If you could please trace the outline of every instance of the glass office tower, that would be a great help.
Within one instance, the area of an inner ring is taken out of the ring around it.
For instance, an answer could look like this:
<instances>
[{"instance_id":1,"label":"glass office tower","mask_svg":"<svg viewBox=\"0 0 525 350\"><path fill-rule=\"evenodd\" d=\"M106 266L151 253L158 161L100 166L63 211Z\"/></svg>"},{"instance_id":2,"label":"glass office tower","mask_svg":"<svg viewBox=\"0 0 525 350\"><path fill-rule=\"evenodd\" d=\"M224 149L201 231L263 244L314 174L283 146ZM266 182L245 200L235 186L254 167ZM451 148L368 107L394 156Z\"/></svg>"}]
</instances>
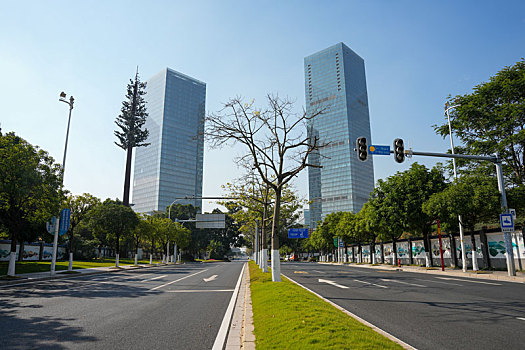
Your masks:
<instances>
[{"instance_id":1,"label":"glass office tower","mask_svg":"<svg viewBox=\"0 0 525 350\"><path fill-rule=\"evenodd\" d=\"M144 213L150 213L158 210L163 211L177 198L188 196L202 197L203 171L203 157L204 143L202 134L204 125L206 89L206 84L173 70L166 68L147 81L145 100L148 114L145 126L149 131L148 141L149 146L136 148L135 158L132 208L137 212ZM182 200L175 203L190 204L202 209L202 200Z\"/></svg>"},{"instance_id":2,"label":"glass office tower","mask_svg":"<svg viewBox=\"0 0 525 350\"><path fill-rule=\"evenodd\" d=\"M307 131L310 137L318 136L321 144L327 143L327 146L312 154L309 158L310 163L322 166L322 168L309 167L310 228L315 228L317 222L330 213L338 211L349 211L357 213L368 199L374 185L373 161L371 155L366 162L359 161L354 150L356 139L364 135L371 144L370 124L364 62L362 58L341 42L331 47L304 58L305 74L306 109L310 114L320 110L325 112L310 121Z\"/></svg>"}]
</instances>

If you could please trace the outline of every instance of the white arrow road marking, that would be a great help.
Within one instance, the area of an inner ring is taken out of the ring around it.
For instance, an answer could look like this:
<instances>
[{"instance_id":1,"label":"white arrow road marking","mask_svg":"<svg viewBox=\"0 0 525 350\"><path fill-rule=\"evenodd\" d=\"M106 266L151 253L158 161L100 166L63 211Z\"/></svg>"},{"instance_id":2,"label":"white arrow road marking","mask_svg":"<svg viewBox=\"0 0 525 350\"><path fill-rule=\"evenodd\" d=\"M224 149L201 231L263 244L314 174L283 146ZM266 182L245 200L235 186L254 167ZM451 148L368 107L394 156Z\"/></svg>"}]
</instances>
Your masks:
<instances>
[{"instance_id":1,"label":"white arrow road marking","mask_svg":"<svg viewBox=\"0 0 525 350\"><path fill-rule=\"evenodd\" d=\"M469 280L465 279L461 279L446 277L435 277L437 278L447 280L452 280L464 282L478 283L492 285L500 285L502 284L488 282L480 281Z\"/></svg>"},{"instance_id":2,"label":"white arrow road marking","mask_svg":"<svg viewBox=\"0 0 525 350\"><path fill-rule=\"evenodd\" d=\"M205 282L209 282L214 280L219 276L217 275L213 275L207 278L203 278L203 279Z\"/></svg>"},{"instance_id":3,"label":"white arrow road marking","mask_svg":"<svg viewBox=\"0 0 525 350\"><path fill-rule=\"evenodd\" d=\"M389 282L393 282L403 284L415 286L420 287L427 287L424 285L417 284L405 282L392 279L381 279L382 281Z\"/></svg>"},{"instance_id":4,"label":"white arrow road marking","mask_svg":"<svg viewBox=\"0 0 525 350\"><path fill-rule=\"evenodd\" d=\"M186 276L178 279L171 282L166 283L162 285L160 285L149 290L152 291L161 288L174 283L201 273L206 271L209 269L205 269L200 271Z\"/></svg>"},{"instance_id":5,"label":"white arrow road marking","mask_svg":"<svg viewBox=\"0 0 525 350\"><path fill-rule=\"evenodd\" d=\"M159 276L148 279L142 281L140 282L145 282L154 280L162 278L168 276L166 275L163 275Z\"/></svg>"},{"instance_id":6,"label":"white arrow road marking","mask_svg":"<svg viewBox=\"0 0 525 350\"><path fill-rule=\"evenodd\" d=\"M354 281L370 285L376 286L381 288L385 288L387 289L388 287L372 283L368 282L355 279L354 280Z\"/></svg>"},{"instance_id":7,"label":"white arrow road marking","mask_svg":"<svg viewBox=\"0 0 525 350\"><path fill-rule=\"evenodd\" d=\"M525 318L519 317L517 317L517 319L525 321Z\"/></svg>"},{"instance_id":8,"label":"white arrow road marking","mask_svg":"<svg viewBox=\"0 0 525 350\"><path fill-rule=\"evenodd\" d=\"M455 283L444 282L440 281L430 280L423 279L422 281L424 281L434 283L439 283L443 284L459 286L463 286L463 285Z\"/></svg>"},{"instance_id":9,"label":"white arrow road marking","mask_svg":"<svg viewBox=\"0 0 525 350\"><path fill-rule=\"evenodd\" d=\"M328 280L323 279L319 279L318 282L321 283L327 283L332 285L343 289L347 289L349 288L348 286L344 286L336 283L336 282Z\"/></svg>"}]
</instances>

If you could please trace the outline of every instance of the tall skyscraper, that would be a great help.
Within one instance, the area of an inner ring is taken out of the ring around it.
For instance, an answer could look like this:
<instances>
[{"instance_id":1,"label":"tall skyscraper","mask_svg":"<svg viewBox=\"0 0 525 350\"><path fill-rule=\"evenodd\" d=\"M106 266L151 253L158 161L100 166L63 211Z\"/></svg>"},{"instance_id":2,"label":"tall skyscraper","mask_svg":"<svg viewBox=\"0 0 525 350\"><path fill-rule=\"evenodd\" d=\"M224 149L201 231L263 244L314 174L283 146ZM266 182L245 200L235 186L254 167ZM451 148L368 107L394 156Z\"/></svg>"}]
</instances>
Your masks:
<instances>
[{"instance_id":1,"label":"tall skyscraper","mask_svg":"<svg viewBox=\"0 0 525 350\"><path fill-rule=\"evenodd\" d=\"M135 158L132 208L137 212L163 211L177 198L188 196L202 197L203 169L203 155L204 143L202 134L204 125L206 90L206 85L202 82L170 69L166 68L147 81L145 100L148 114L145 126L149 131L148 141L149 146L137 148ZM202 199L176 201L182 204L191 204L202 209Z\"/></svg>"},{"instance_id":2,"label":"tall skyscraper","mask_svg":"<svg viewBox=\"0 0 525 350\"><path fill-rule=\"evenodd\" d=\"M358 212L367 200L374 187L374 178L372 157L368 156L368 161L364 162L359 161L354 150L355 142L358 137L365 136L370 144L371 138L364 60L342 42L304 58L305 74L306 111L312 113L321 109L325 112L311 120L308 126L309 137L317 136L322 144L327 143L327 146L312 154L309 159L310 163L322 166L322 168L309 168L310 227L315 228L317 222L333 212L344 211Z\"/></svg>"}]
</instances>

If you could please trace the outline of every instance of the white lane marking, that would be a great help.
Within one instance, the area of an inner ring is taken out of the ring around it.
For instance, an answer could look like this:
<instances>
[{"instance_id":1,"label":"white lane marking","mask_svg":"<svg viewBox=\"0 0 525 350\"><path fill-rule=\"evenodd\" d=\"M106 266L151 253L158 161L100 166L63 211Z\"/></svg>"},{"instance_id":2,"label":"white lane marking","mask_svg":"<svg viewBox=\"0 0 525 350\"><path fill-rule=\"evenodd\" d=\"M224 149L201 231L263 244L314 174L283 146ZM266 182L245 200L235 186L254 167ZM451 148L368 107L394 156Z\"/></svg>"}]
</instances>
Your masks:
<instances>
[{"instance_id":1,"label":"white lane marking","mask_svg":"<svg viewBox=\"0 0 525 350\"><path fill-rule=\"evenodd\" d=\"M239 292L241 282L246 266L247 268L247 263L244 263L236 285L235 290L232 294L231 298L226 311L216 338L212 347L212 350L220 350L224 349L225 345L226 339L232 318L235 305Z\"/></svg>"},{"instance_id":2,"label":"white lane marking","mask_svg":"<svg viewBox=\"0 0 525 350\"><path fill-rule=\"evenodd\" d=\"M219 276L217 275L213 275L207 278L203 278L203 279L205 282L209 282L214 280Z\"/></svg>"},{"instance_id":3,"label":"white lane marking","mask_svg":"<svg viewBox=\"0 0 525 350\"><path fill-rule=\"evenodd\" d=\"M323 275L324 272L317 270L311 270L314 272L318 273L322 273Z\"/></svg>"},{"instance_id":4,"label":"white lane marking","mask_svg":"<svg viewBox=\"0 0 525 350\"><path fill-rule=\"evenodd\" d=\"M445 282L441 281L429 280L423 279L420 281L424 281L434 283L439 283L443 284L459 286L463 286L463 285L455 283Z\"/></svg>"},{"instance_id":5,"label":"white lane marking","mask_svg":"<svg viewBox=\"0 0 525 350\"><path fill-rule=\"evenodd\" d=\"M517 319L525 321L525 318L521 317L517 317Z\"/></svg>"},{"instance_id":6,"label":"white lane marking","mask_svg":"<svg viewBox=\"0 0 525 350\"><path fill-rule=\"evenodd\" d=\"M141 281L142 282L152 281L158 279L168 276L169 275L162 275L160 276L159 276L148 279Z\"/></svg>"},{"instance_id":7,"label":"white lane marking","mask_svg":"<svg viewBox=\"0 0 525 350\"><path fill-rule=\"evenodd\" d=\"M379 279L386 282L393 282L403 284L415 286L420 287L427 287L424 285L417 284L405 282L392 279Z\"/></svg>"},{"instance_id":8,"label":"white lane marking","mask_svg":"<svg viewBox=\"0 0 525 350\"><path fill-rule=\"evenodd\" d=\"M435 277L437 278L447 280L452 280L464 282L478 283L482 284L495 285L499 286L502 284L487 282L481 281L477 281L465 279L461 279L446 277Z\"/></svg>"},{"instance_id":9,"label":"white lane marking","mask_svg":"<svg viewBox=\"0 0 525 350\"><path fill-rule=\"evenodd\" d=\"M170 282L166 283L162 285L160 285L149 290L151 291L156 290L160 288L164 287L177 282L193 276L199 274L208 270L209 269L206 269L202 270L193 274L189 275L186 276Z\"/></svg>"},{"instance_id":10,"label":"white lane marking","mask_svg":"<svg viewBox=\"0 0 525 350\"><path fill-rule=\"evenodd\" d=\"M368 282L355 279L354 280L354 281L370 285L376 286L378 287L387 289L388 287L372 283Z\"/></svg>"},{"instance_id":11,"label":"white lane marking","mask_svg":"<svg viewBox=\"0 0 525 350\"><path fill-rule=\"evenodd\" d=\"M337 283L333 281L323 279L319 279L318 282L321 283L325 283L330 284L336 287L344 289L348 289L349 288L348 286L344 286Z\"/></svg>"},{"instance_id":12,"label":"white lane marking","mask_svg":"<svg viewBox=\"0 0 525 350\"><path fill-rule=\"evenodd\" d=\"M235 290L233 289L225 289L221 290L218 289L214 290L170 290L166 292L173 293L191 293L208 292L232 292Z\"/></svg>"}]
</instances>

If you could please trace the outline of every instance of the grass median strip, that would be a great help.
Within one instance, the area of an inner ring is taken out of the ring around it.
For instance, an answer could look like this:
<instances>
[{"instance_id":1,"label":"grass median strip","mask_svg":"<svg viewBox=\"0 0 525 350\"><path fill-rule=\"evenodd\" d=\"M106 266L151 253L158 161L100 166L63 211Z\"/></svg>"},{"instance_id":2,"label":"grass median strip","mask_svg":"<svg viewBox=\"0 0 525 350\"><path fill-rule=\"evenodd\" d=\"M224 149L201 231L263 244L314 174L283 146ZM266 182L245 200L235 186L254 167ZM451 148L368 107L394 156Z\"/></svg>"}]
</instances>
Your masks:
<instances>
[{"instance_id":1,"label":"grass median strip","mask_svg":"<svg viewBox=\"0 0 525 350\"><path fill-rule=\"evenodd\" d=\"M254 323L254 328L257 349L384 349L402 349L402 347L355 320L311 293L296 285L283 277L283 282L274 284L271 280L271 273L263 273L252 260L249 265L250 269L251 293Z\"/></svg>"}]
</instances>

